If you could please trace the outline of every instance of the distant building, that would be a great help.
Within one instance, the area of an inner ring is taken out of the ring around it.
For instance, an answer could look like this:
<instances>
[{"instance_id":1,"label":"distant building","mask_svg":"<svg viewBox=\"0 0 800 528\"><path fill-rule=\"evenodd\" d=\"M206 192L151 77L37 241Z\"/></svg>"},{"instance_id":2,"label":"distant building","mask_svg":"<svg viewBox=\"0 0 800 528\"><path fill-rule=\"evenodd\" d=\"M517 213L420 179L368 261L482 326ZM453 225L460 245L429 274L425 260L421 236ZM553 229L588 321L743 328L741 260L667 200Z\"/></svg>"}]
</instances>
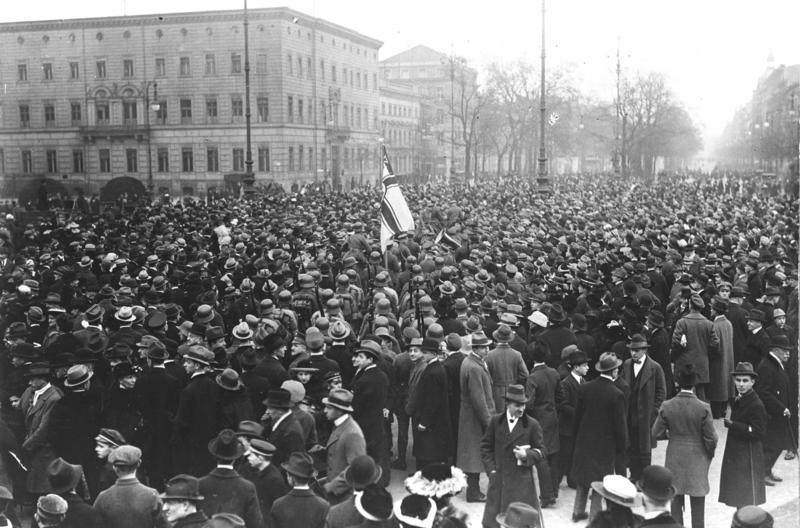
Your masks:
<instances>
[{"instance_id":1,"label":"distant building","mask_svg":"<svg viewBox=\"0 0 800 528\"><path fill-rule=\"evenodd\" d=\"M0 70L0 173L4 182L0 195L9 196L43 176L61 181L68 187L95 192L112 178L128 175L152 186L154 193L201 194L220 187L225 174L246 172L245 73L243 11L220 11L0 24L0 46L4 50ZM275 181L288 188L293 182L326 181L345 185L362 175L373 182L379 175L378 54L382 42L343 27L284 7L249 10L249 51L253 170L257 183Z\"/></svg>"},{"instance_id":2,"label":"distant building","mask_svg":"<svg viewBox=\"0 0 800 528\"><path fill-rule=\"evenodd\" d=\"M381 137L387 149L395 174L401 176L419 176L422 168L421 159L424 154L421 143L422 137L420 125L421 111L420 99L415 93L411 86L401 83L389 83L384 80L380 88L380 117Z\"/></svg>"}]
</instances>

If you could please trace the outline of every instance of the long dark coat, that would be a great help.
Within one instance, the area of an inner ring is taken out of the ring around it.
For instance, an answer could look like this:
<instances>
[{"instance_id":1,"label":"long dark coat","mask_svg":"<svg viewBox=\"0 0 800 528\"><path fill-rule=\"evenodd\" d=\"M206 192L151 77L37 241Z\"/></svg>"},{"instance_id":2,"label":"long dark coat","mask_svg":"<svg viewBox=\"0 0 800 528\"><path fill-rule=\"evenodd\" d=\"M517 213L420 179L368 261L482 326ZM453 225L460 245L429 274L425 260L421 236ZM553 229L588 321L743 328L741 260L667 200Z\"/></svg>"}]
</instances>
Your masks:
<instances>
[{"instance_id":1,"label":"long dark coat","mask_svg":"<svg viewBox=\"0 0 800 528\"><path fill-rule=\"evenodd\" d=\"M421 374L417 385L409 396L409 414L412 419L413 433L413 454L416 458L426 460L445 460L451 455L452 445L452 431L450 422L447 377L444 366L440 360L435 359L428 362ZM419 424L425 427L425 432L418 429Z\"/></svg>"},{"instance_id":2,"label":"long dark coat","mask_svg":"<svg viewBox=\"0 0 800 528\"><path fill-rule=\"evenodd\" d=\"M446 357L442 362L447 376L448 395L450 423L452 429L453 449L452 456L455 457L457 453L459 418L461 399L460 375L461 367L466 355L460 352L455 352Z\"/></svg>"},{"instance_id":3,"label":"long dark coat","mask_svg":"<svg viewBox=\"0 0 800 528\"><path fill-rule=\"evenodd\" d=\"M219 388L218 428L223 429L229 429L236 430L240 421L251 420L258 420L261 416L255 415L253 408L251 399L246 387L244 387L236 391L230 391Z\"/></svg>"},{"instance_id":4,"label":"long dark coat","mask_svg":"<svg viewBox=\"0 0 800 528\"><path fill-rule=\"evenodd\" d=\"M557 401L556 401L558 413L559 432L560 436L573 437L575 428L574 423L575 408L577 404L578 394L578 388L580 384L571 373L560 381L560 389L557 395ZM569 468L564 468L565 471L569 471Z\"/></svg>"},{"instance_id":5,"label":"long dark coat","mask_svg":"<svg viewBox=\"0 0 800 528\"><path fill-rule=\"evenodd\" d=\"M481 454L484 467L489 477L489 484L483 519L483 526L493 528L497 527L496 516L504 512L511 502L523 502L534 507L539 505L539 496L532 474L532 468L544 455L544 443L542 429L536 420L525 414L517 422L512 432L509 429L505 411L492 417L481 443ZM519 465L513 453L514 447L528 445L527 458Z\"/></svg>"},{"instance_id":6,"label":"long dark coat","mask_svg":"<svg viewBox=\"0 0 800 528\"><path fill-rule=\"evenodd\" d=\"M739 305L731 302L725 315L727 319L731 322L733 333L734 364L745 360L745 351L747 346L748 336L750 333L747 328L746 319L746 311Z\"/></svg>"},{"instance_id":7,"label":"long dark coat","mask_svg":"<svg viewBox=\"0 0 800 528\"><path fill-rule=\"evenodd\" d=\"M625 396L610 379L601 376L596 379L579 385L574 419L575 429L575 443L571 473L573 479L576 483L589 487L593 481L601 480L606 475L614 473L618 463L618 458L624 453L627 446L627 431L625 411Z\"/></svg>"},{"instance_id":8,"label":"long dark coat","mask_svg":"<svg viewBox=\"0 0 800 528\"><path fill-rule=\"evenodd\" d=\"M66 392L63 397L54 407L50 418L49 437L56 455L61 457L73 464L79 464L83 466L86 479L92 496L96 496L99 492L99 466L97 456L94 450L95 446L95 438L100 430L101 422L100 402L93 391L84 392Z\"/></svg>"},{"instance_id":9,"label":"long dark coat","mask_svg":"<svg viewBox=\"0 0 800 528\"><path fill-rule=\"evenodd\" d=\"M33 406L34 391L32 387L27 387L20 400L20 407L25 417L26 434L21 446L28 455L27 459L28 475L27 483L28 491L41 494L49 491L50 487L47 477L47 467L52 460L56 458L49 436L49 429L50 417L53 408L63 395L56 387L52 386L41 395Z\"/></svg>"},{"instance_id":10,"label":"long dark coat","mask_svg":"<svg viewBox=\"0 0 800 528\"><path fill-rule=\"evenodd\" d=\"M456 460L459 468L468 473L479 473L483 471L483 466L480 449L480 443L496 410L494 406L491 378L484 362L472 353L461 363L460 376L460 393L461 397L458 430L459 447Z\"/></svg>"},{"instance_id":11,"label":"long dark coat","mask_svg":"<svg viewBox=\"0 0 800 528\"><path fill-rule=\"evenodd\" d=\"M155 488L161 489L167 476L172 475L172 452L170 446L181 388L180 382L166 371L164 367L154 367L140 376L137 380L134 389L138 399L143 421L142 439L143 463Z\"/></svg>"},{"instance_id":12,"label":"long dark coat","mask_svg":"<svg viewBox=\"0 0 800 528\"><path fill-rule=\"evenodd\" d=\"M666 391L666 398L670 398L674 396L676 391L673 375L672 366L670 359L670 337L667 331L662 327L655 327L648 336L648 342L651 346L647 355L661 366L664 376Z\"/></svg>"},{"instance_id":13,"label":"long dark coat","mask_svg":"<svg viewBox=\"0 0 800 528\"><path fill-rule=\"evenodd\" d=\"M180 394L179 402L175 424L175 439L174 443L175 453L175 470L180 473L186 473L197 476L204 475L214 467L214 463L207 449L208 443L219 431L217 410L219 394L219 388L209 374L201 374L192 378Z\"/></svg>"},{"instance_id":14,"label":"long dark coat","mask_svg":"<svg viewBox=\"0 0 800 528\"><path fill-rule=\"evenodd\" d=\"M305 452L305 443L302 428L296 417L291 413L278 424L278 427L273 431L269 427L265 433L267 437L267 441L276 447L275 453L273 454L272 463L278 467L283 463L287 462L290 456L294 452Z\"/></svg>"},{"instance_id":15,"label":"long dark coat","mask_svg":"<svg viewBox=\"0 0 800 528\"><path fill-rule=\"evenodd\" d=\"M319 528L323 526L330 507L329 503L309 489L292 489L289 493L274 502L270 515L270 528Z\"/></svg>"},{"instance_id":16,"label":"long dark coat","mask_svg":"<svg viewBox=\"0 0 800 528\"><path fill-rule=\"evenodd\" d=\"M673 350L678 351L675 361L675 371L680 370L685 364L692 364L698 377L698 383L703 384L709 383L709 354L717 351L719 342L712 323L700 313L691 312L677 321L672 338ZM681 336L686 336L687 343L686 347L680 347Z\"/></svg>"},{"instance_id":17,"label":"long dark coat","mask_svg":"<svg viewBox=\"0 0 800 528\"><path fill-rule=\"evenodd\" d=\"M719 501L733 507L762 504L766 501L765 494L764 474L763 441L767 425L767 412L756 391L752 390L737 400L734 400L730 419L732 423L728 429L720 476L720 488Z\"/></svg>"},{"instance_id":18,"label":"long dark coat","mask_svg":"<svg viewBox=\"0 0 800 528\"><path fill-rule=\"evenodd\" d=\"M65 518L59 526L59 528L103 528L104 526L102 517L98 511L91 505L86 503L83 499L75 493L68 493L60 495L68 502L68 510Z\"/></svg>"},{"instance_id":19,"label":"long dark coat","mask_svg":"<svg viewBox=\"0 0 800 528\"><path fill-rule=\"evenodd\" d=\"M262 516L265 520L268 519L274 501L283 496L290 490L283 478L280 471L274 464L270 464L265 468L257 473L252 475L249 479L255 486Z\"/></svg>"},{"instance_id":20,"label":"long dark coat","mask_svg":"<svg viewBox=\"0 0 800 528\"><path fill-rule=\"evenodd\" d=\"M353 383L353 417L361 428L366 442L367 453L376 460L382 460L388 449L384 424L383 409L388 407L388 376L379 368L375 366L360 371L355 375Z\"/></svg>"},{"instance_id":21,"label":"long dark coat","mask_svg":"<svg viewBox=\"0 0 800 528\"><path fill-rule=\"evenodd\" d=\"M656 446L656 440L651 438L651 429L660 408L665 399L666 390L663 372L659 364L647 357L644 362L638 376L634 377L633 366L633 361L629 359L625 361L621 369L621 377L627 382L631 389L631 393L627 412L629 435L636 433L636 437L629 437L630 445L636 447L638 453L643 454L650 453L652 447Z\"/></svg>"},{"instance_id":22,"label":"long dark coat","mask_svg":"<svg viewBox=\"0 0 800 528\"><path fill-rule=\"evenodd\" d=\"M750 362L755 368L761 361L764 358L768 355L769 351L770 340L766 331L762 328L755 333L749 333L743 354L744 354L742 361Z\"/></svg>"},{"instance_id":23,"label":"long dark coat","mask_svg":"<svg viewBox=\"0 0 800 528\"><path fill-rule=\"evenodd\" d=\"M574 334L567 328L560 325L550 327L541 334L538 340L544 343L549 347L550 354L546 364L552 368L557 368L561 360L561 353L564 347L577 343Z\"/></svg>"},{"instance_id":24,"label":"long dark coat","mask_svg":"<svg viewBox=\"0 0 800 528\"><path fill-rule=\"evenodd\" d=\"M556 370L545 365L537 365L533 369L527 379L525 390L526 396L530 399L525 410L537 420L542 428L547 455L552 455L560 450L558 415L556 406L557 394L560 389L560 376Z\"/></svg>"},{"instance_id":25,"label":"long dark coat","mask_svg":"<svg viewBox=\"0 0 800 528\"><path fill-rule=\"evenodd\" d=\"M199 491L204 498L200 505L200 509L209 517L217 513L231 513L240 516L245 522L246 528L261 528L263 524L262 512L254 484L240 476L235 470L217 467L199 480Z\"/></svg>"},{"instance_id":26,"label":"long dark coat","mask_svg":"<svg viewBox=\"0 0 800 528\"><path fill-rule=\"evenodd\" d=\"M791 447L791 438L789 432L789 419L783 415L783 411L789 407L788 399L789 391L789 381L786 371L774 356L768 354L757 367L758 378L754 386L767 412L768 417L764 442L764 447L774 447L776 451Z\"/></svg>"}]
</instances>

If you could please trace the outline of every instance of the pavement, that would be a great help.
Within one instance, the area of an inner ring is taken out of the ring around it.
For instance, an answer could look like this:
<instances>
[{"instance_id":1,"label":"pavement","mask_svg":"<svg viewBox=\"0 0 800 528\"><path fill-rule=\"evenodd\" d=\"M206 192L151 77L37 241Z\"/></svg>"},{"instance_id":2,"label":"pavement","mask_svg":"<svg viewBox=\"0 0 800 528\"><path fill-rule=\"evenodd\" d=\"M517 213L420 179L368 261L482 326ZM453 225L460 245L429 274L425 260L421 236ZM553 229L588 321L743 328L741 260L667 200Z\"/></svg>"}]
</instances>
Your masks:
<instances>
[{"instance_id":1,"label":"pavement","mask_svg":"<svg viewBox=\"0 0 800 528\"><path fill-rule=\"evenodd\" d=\"M767 502L761 506L775 517L774 527L800 527L800 457L787 462L781 454L772 472L782 478L782 482L766 489ZM710 494L706 497L705 510L705 528L730 528L735 509L718 502L720 472L727 432L720 419L715 421L715 428L720 440L709 470ZM548 528L561 527L576 527L581 528L587 525L587 520L574 524L571 520L575 491L566 487L566 478L559 491L559 497L556 505L543 510L544 526ZM479 503L466 503L463 493L452 499L453 505L469 514L468 522L471 528L480 528L485 504ZM396 500L407 494L402 483L407 474L413 473L414 466L409 447L408 461L409 472L393 470L390 491ZM653 464L664 464L667 441L659 441L657 448L653 450L652 459ZM684 515L684 523L690 527L690 512L687 505L687 510ZM481 480L482 489L486 491L487 481L484 474Z\"/></svg>"}]
</instances>

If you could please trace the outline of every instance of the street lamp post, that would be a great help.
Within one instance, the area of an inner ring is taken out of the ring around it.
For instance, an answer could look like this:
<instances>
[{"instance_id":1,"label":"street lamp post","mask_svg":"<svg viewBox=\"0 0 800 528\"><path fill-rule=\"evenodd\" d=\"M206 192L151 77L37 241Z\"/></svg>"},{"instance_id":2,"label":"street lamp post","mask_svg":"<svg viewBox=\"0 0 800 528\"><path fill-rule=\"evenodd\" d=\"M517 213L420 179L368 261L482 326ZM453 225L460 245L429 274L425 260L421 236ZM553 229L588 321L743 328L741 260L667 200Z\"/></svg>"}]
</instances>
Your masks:
<instances>
[{"instance_id":1,"label":"street lamp post","mask_svg":"<svg viewBox=\"0 0 800 528\"><path fill-rule=\"evenodd\" d=\"M158 103L157 88L157 82L153 81L148 81L145 86L145 123L147 143L148 173L147 191L150 200L152 201L154 188L152 164L151 134L150 117L150 111L158 112L160 109L160 104ZM153 101L151 106L149 95L151 86L153 89Z\"/></svg>"},{"instance_id":2,"label":"street lamp post","mask_svg":"<svg viewBox=\"0 0 800 528\"><path fill-rule=\"evenodd\" d=\"M541 56L540 95L540 139L539 150L537 182L539 187L547 187L549 183L546 149L545 144L545 117L546 111L545 88L545 0L542 0Z\"/></svg>"}]
</instances>

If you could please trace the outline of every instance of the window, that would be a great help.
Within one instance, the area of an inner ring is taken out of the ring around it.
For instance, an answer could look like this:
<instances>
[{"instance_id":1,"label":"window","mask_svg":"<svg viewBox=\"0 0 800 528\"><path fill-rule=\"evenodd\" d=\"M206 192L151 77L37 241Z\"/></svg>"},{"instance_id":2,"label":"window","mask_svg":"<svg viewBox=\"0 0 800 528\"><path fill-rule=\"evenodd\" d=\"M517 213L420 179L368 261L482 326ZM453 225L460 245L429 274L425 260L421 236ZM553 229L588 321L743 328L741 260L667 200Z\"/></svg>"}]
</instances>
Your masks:
<instances>
[{"instance_id":1,"label":"window","mask_svg":"<svg viewBox=\"0 0 800 528\"><path fill-rule=\"evenodd\" d=\"M290 53L287 58L288 60L288 74L291 75L293 74L293 61L292 56Z\"/></svg>"},{"instance_id":2,"label":"window","mask_svg":"<svg viewBox=\"0 0 800 528\"><path fill-rule=\"evenodd\" d=\"M242 64L241 55L238 53L232 53L231 58L231 73L236 74L242 73Z\"/></svg>"},{"instance_id":3,"label":"window","mask_svg":"<svg viewBox=\"0 0 800 528\"><path fill-rule=\"evenodd\" d=\"M301 144L298 149L298 170L302 171L303 169L304 153L304 148Z\"/></svg>"},{"instance_id":4,"label":"window","mask_svg":"<svg viewBox=\"0 0 800 528\"><path fill-rule=\"evenodd\" d=\"M216 99L206 99L206 115L208 123L216 123L218 116L218 107Z\"/></svg>"},{"instance_id":5,"label":"window","mask_svg":"<svg viewBox=\"0 0 800 528\"><path fill-rule=\"evenodd\" d=\"M18 77L17 75L18 81L24 82L28 80L27 71L27 65L25 64L18 64L17 73L18 71Z\"/></svg>"},{"instance_id":6,"label":"window","mask_svg":"<svg viewBox=\"0 0 800 528\"><path fill-rule=\"evenodd\" d=\"M320 60L320 76L322 81L325 81L325 64L324 60Z\"/></svg>"},{"instance_id":7,"label":"window","mask_svg":"<svg viewBox=\"0 0 800 528\"><path fill-rule=\"evenodd\" d=\"M219 172L219 158L218 149L215 147L208 147L206 152L207 166L207 172Z\"/></svg>"},{"instance_id":8,"label":"window","mask_svg":"<svg viewBox=\"0 0 800 528\"><path fill-rule=\"evenodd\" d=\"M26 103L25 105L19 105L20 125L21 128L30 128L30 112L29 107Z\"/></svg>"},{"instance_id":9,"label":"window","mask_svg":"<svg viewBox=\"0 0 800 528\"><path fill-rule=\"evenodd\" d=\"M242 148L234 148L232 151L233 171L244 171L244 152Z\"/></svg>"},{"instance_id":10,"label":"window","mask_svg":"<svg viewBox=\"0 0 800 528\"><path fill-rule=\"evenodd\" d=\"M303 124L304 120L304 102L302 98L298 98L298 122Z\"/></svg>"},{"instance_id":11,"label":"window","mask_svg":"<svg viewBox=\"0 0 800 528\"><path fill-rule=\"evenodd\" d=\"M106 62L103 60L96 62L96 78L99 79L105 79L106 77Z\"/></svg>"},{"instance_id":12,"label":"window","mask_svg":"<svg viewBox=\"0 0 800 528\"><path fill-rule=\"evenodd\" d=\"M167 118L167 101L159 101L159 108L156 113L156 120L158 124L166 124Z\"/></svg>"},{"instance_id":13,"label":"window","mask_svg":"<svg viewBox=\"0 0 800 528\"><path fill-rule=\"evenodd\" d=\"M155 58L155 73L156 77L166 77L166 63L164 58Z\"/></svg>"},{"instance_id":14,"label":"window","mask_svg":"<svg viewBox=\"0 0 800 528\"><path fill-rule=\"evenodd\" d=\"M51 128L55 126L55 108L53 104L44 104L44 113L45 127Z\"/></svg>"},{"instance_id":15,"label":"window","mask_svg":"<svg viewBox=\"0 0 800 528\"><path fill-rule=\"evenodd\" d=\"M293 123L293 96L288 96L287 111L287 121L291 123L292 121Z\"/></svg>"},{"instance_id":16,"label":"window","mask_svg":"<svg viewBox=\"0 0 800 528\"><path fill-rule=\"evenodd\" d=\"M297 60L297 74L299 78L303 78L303 61L302 57L298 57Z\"/></svg>"},{"instance_id":17,"label":"window","mask_svg":"<svg viewBox=\"0 0 800 528\"><path fill-rule=\"evenodd\" d=\"M134 101L123 101L123 123L127 126L135 126L137 123L137 103ZM131 172L136 172L134 171L128 171Z\"/></svg>"},{"instance_id":18,"label":"window","mask_svg":"<svg viewBox=\"0 0 800 528\"><path fill-rule=\"evenodd\" d=\"M157 148L157 171L161 173L165 173L169 172L169 153L167 148Z\"/></svg>"},{"instance_id":19,"label":"window","mask_svg":"<svg viewBox=\"0 0 800 528\"><path fill-rule=\"evenodd\" d=\"M267 73L267 57L266 53L258 53L256 60L256 73Z\"/></svg>"},{"instance_id":20,"label":"window","mask_svg":"<svg viewBox=\"0 0 800 528\"><path fill-rule=\"evenodd\" d=\"M308 150L308 168L311 170L315 169L314 168L313 155L313 148L309 147Z\"/></svg>"},{"instance_id":21,"label":"window","mask_svg":"<svg viewBox=\"0 0 800 528\"><path fill-rule=\"evenodd\" d=\"M373 91L377 90L378 83L377 82L377 73L373 73L373 81L372 85L373 87Z\"/></svg>"},{"instance_id":22,"label":"window","mask_svg":"<svg viewBox=\"0 0 800 528\"><path fill-rule=\"evenodd\" d=\"M123 78L130 78L134 77L134 61L131 59L124 59L123 62Z\"/></svg>"},{"instance_id":23,"label":"window","mask_svg":"<svg viewBox=\"0 0 800 528\"><path fill-rule=\"evenodd\" d=\"M291 147L288 147L288 170L290 171L294 171L294 147L289 146Z\"/></svg>"},{"instance_id":24,"label":"window","mask_svg":"<svg viewBox=\"0 0 800 528\"><path fill-rule=\"evenodd\" d=\"M337 83L337 76L336 67L337 66L333 65L331 67L331 79L332 83Z\"/></svg>"},{"instance_id":25,"label":"window","mask_svg":"<svg viewBox=\"0 0 800 528\"><path fill-rule=\"evenodd\" d=\"M345 85L347 85L348 81L348 69L343 67L342 71L343 83Z\"/></svg>"},{"instance_id":26,"label":"window","mask_svg":"<svg viewBox=\"0 0 800 528\"><path fill-rule=\"evenodd\" d=\"M181 124L191 124L192 120L192 104L191 99L180 99L180 106Z\"/></svg>"},{"instance_id":27,"label":"window","mask_svg":"<svg viewBox=\"0 0 800 528\"><path fill-rule=\"evenodd\" d=\"M259 122L267 122L269 117L268 97L257 97L257 118Z\"/></svg>"},{"instance_id":28,"label":"window","mask_svg":"<svg viewBox=\"0 0 800 528\"><path fill-rule=\"evenodd\" d=\"M111 173L110 153L110 149L99 149L98 156L99 154L99 173Z\"/></svg>"},{"instance_id":29,"label":"window","mask_svg":"<svg viewBox=\"0 0 800 528\"><path fill-rule=\"evenodd\" d=\"M137 149L126 149L126 171L129 173L134 173L138 172L137 153Z\"/></svg>"},{"instance_id":30,"label":"window","mask_svg":"<svg viewBox=\"0 0 800 528\"><path fill-rule=\"evenodd\" d=\"M70 79L74 80L79 79L80 75L79 74L79 63L77 62L71 62L69 63L70 69Z\"/></svg>"},{"instance_id":31,"label":"window","mask_svg":"<svg viewBox=\"0 0 800 528\"><path fill-rule=\"evenodd\" d=\"M46 153L47 173L57 173L58 171L57 154L56 150L47 150Z\"/></svg>"},{"instance_id":32,"label":"window","mask_svg":"<svg viewBox=\"0 0 800 528\"><path fill-rule=\"evenodd\" d=\"M179 76L187 77L191 75L190 62L190 57L180 57L179 62Z\"/></svg>"},{"instance_id":33,"label":"window","mask_svg":"<svg viewBox=\"0 0 800 528\"><path fill-rule=\"evenodd\" d=\"M269 147L258 147L258 172L270 172L270 162Z\"/></svg>"},{"instance_id":34,"label":"window","mask_svg":"<svg viewBox=\"0 0 800 528\"><path fill-rule=\"evenodd\" d=\"M231 109L233 119L243 117L243 101L241 96L233 96L231 99Z\"/></svg>"},{"instance_id":35,"label":"window","mask_svg":"<svg viewBox=\"0 0 800 528\"><path fill-rule=\"evenodd\" d=\"M183 147L182 150L182 172L193 172L193 152L191 147Z\"/></svg>"},{"instance_id":36,"label":"window","mask_svg":"<svg viewBox=\"0 0 800 528\"><path fill-rule=\"evenodd\" d=\"M361 87L361 74L362 73L358 72L356 74L356 87L360 89Z\"/></svg>"},{"instance_id":37,"label":"window","mask_svg":"<svg viewBox=\"0 0 800 528\"><path fill-rule=\"evenodd\" d=\"M310 57L308 57L306 61L306 77L311 80L312 74L312 61Z\"/></svg>"},{"instance_id":38,"label":"window","mask_svg":"<svg viewBox=\"0 0 800 528\"><path fill-rule=\"evenodd\" d=\"M28 174L33 172L32 161L32 154L30 150L23 150L21 153L21 158L22 172Z\"/></svg>"},{"instance_id":39,"label":"window","mask_svg":"<svg viewBox=\"0 0 800 528\"><path fill-rule=\"evenodd\" d=\"M327 153L326 148L322 147L320 151L320 155L322 162L322 166L323 170L327 170Z\"/></svg>"},{"instance_id":40,"label":"window","mask_svg":"<svg viewBox=\"0 0 800 528\"><path fill-rule=\"evenodd\" d=\"M361 128L361 110L359 107L356 112L356 126L357 128Z\"/></svg>"},{"instance_id":41,"label":"window","mask_svg":"<svg viewBox=\"0 0 800 528\"><path fill-rule=\"evenodd\" d=\"M386 111L386 106L385 102L382 102L381 105L381 113L385 115Z\"/></svg>"},{"instance_id":42,"label":"window","mask_svg":"<svg viewBox=\"0 0 800 528\"><path fill-rule=\"evenodd\" d=\"M205 54L205 75L215 75L216 73L215 58L214 54Z\"/></svg>"},{"instance_id":43,"label":"window","mask_svg":"<svg viewBox=\"0 0 800 528\"><path fill-rule=\"evenodd\" d=\"M53 74L52 63L43 63L42 67L43 73L43 80L48 81L53 80Z\"/></svg>"},{"instance_id":44,"label":"window","mask_svg":"<svg viewBox=\"0 0 800 528\"><path fill-rule=\"evenodd\" d=\"M349 126L348 117L349 117L348 106L346 103L344 106L343 104L343 125L345 126Z\"/></svg>"}]
</instances>

